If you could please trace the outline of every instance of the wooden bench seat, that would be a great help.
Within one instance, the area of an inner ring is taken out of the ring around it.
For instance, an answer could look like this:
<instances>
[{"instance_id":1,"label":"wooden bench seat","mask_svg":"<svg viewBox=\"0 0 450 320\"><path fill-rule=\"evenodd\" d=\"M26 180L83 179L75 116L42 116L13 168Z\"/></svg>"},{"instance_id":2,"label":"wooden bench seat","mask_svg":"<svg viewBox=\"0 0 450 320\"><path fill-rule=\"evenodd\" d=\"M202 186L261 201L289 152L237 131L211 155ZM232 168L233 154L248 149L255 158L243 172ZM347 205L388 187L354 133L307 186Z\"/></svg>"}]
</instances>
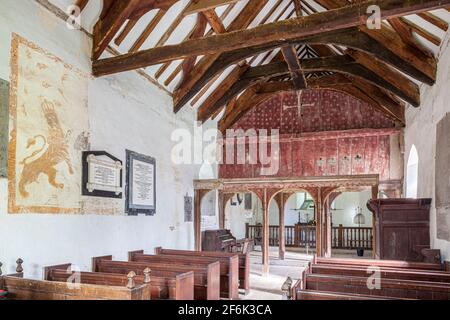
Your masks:
<instances>
[{"instance_id":1,"label":"wooden bench seat","mask_svg":"<svg viewBox=\"0 0 450 320\"><path fill-rule=\"evenodd\" d=\"M297 290L296 295L296 300L396 300L399 298L381 297L357 294L352 294L340 293L320 291L302 290Z\"/></svg>"},{"instance_id":2,"label":"wooden bench seat","mask_svg":"<svg viewBox=\"0 0 450 320\"><path fill-rule=\"evenodd\" d=\"M392 268L380 268L379 270L381 278L420 281L450 283L450 273L448 272L429 270L408 269ZM338 265L326 265L319 264L310 266L312 274L337 275L365 277L372 276L373 272L368 273L368 267Z\"/></svg>"},{"instance_id":3,"label":"wooden bench seat","mask_svg":"<svg viewBox=\"0 0 450 320\"><path fill-rule=\"evenodd\" d=\"M180 273L175 275L159 276L151 273L150 268L142 275L137 275L132 278L132 282L137 285L141 285L146 284L150 286L151 290L151 299L189 300L193 300L194 296L194 272ZM52 266L44 268L44 280L60 282L66 282L71 279L75 279L83 284L88 284L125 287L130 285L130 278L126 275L105 273L83 272L70 272L71 264Z\"/></svg>"},{"instance_id":4,"label":"wooden bench seat","mask_svg":"<svg viewBox=\"0 0 450 320\"><path fill-rule=\"evenodd\" d=\"M157 247L159 248L155 248L155 255L170 255L193 256L197 256L219 258L227 258L235 256L237 254L239 258L239 288L244 290L247 295L250 290L250 259L248 254L237 253L217 252L195 251L182 250L164 249L161 247Z\"/></svg>"},{"instance_id":5,"label":"wooden bench seat","mask_svg":"<svg viewBox=\"0 0 450 320\"><path fill-rule=\"evenodd\" d=\"M11 276L2 276L0 282L0 289L8 291L8 300L150 300L151 296L150 290L150 286L143 284L130 289L125 286L110 286L90 284L80 284L76 286L68 286L67 282L58 282L39 280L24 279L22 275L13 275Z\"/></svg>"},{"instance_id":6,"label":"wooden bench seat","mask_svg":"<svg viewBox=\"0 0 450 320\"><path fill-rule=\"evenodd\" d=\"M175 263L135 262L113 261L111 256L104 256L93 258L93 272L112 273L127 274L133 270L138 275L143 275L143 273L146 268L150 268L152 272L152 275L161 276L174 275L191 271L194 272L194 300L220 300L220 262L215 262L205 265L193 265L189 266Z\"/></svg>"},{"instance_id":7,"label":"wooden bench seat","mask_svg":"<svg viewBox=\"0 0 450 320\"><path fill-rule=\"evenodd\" d=\"M227 257L207 257L201 256L179 255L167 255L163 254L157 255L146 255L143 250L139 251L130 252L128 256L130 261L139 262L173 263L190 266L193 265L206 265L218 261L220 264L220 274L221 278L220 285L220 289L221 297L233 300L239 300L239 257L235 255Z\"/></svg>"},{"instance_id":8,"label":"wooden bench seat","mask_svg":"<svg viewBox=\"0 0 450 320\"><path fill-rule=\"evenodd\" d=\"M382 296L396 298L421 299L428 300L450 300L450 285L445 283L391 279L380 278L380 289L369 289L366 277L359 277L336 275L306 274L304 289L309 290L367 295L374 296Z\"/></svg>"},{"instance_id":9,"label":"wooden bench seat","mask_svg":"<svg viewBox=\"0 0 450 320\"><path fill-rule=\"evenodd\" d=\"M386 268L416 269L417 270L427 270L444 271L444 265L437 263L410 262L406 261L386 260L366 259L358 259L336 258L324 258L314 257L313 264L326 265L337 265L358 266L363 267L374 266Z\"/></svg>"}]
</instances>

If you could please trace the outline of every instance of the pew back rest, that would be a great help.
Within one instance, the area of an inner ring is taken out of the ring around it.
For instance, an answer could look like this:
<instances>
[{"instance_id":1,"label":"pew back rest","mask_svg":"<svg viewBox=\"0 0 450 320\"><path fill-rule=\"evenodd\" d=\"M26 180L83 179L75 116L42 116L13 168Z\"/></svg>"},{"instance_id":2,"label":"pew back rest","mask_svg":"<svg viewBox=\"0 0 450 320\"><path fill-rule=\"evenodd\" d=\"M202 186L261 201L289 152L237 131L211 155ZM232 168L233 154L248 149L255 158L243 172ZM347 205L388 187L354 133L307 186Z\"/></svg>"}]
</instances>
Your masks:
<instances>
[{"instance_id":1,"label":"pew back rest","mask_svg":"<svg viewBox=\"0 0 450 320\"><path fill-rule=\"evenodd\" d=\"M400 298L380 297L357 294L335 293L334 292L318 291L304 290L298 289L295 295L296 299L294 300L393 300L397 300Z\"/></svg>"},{"instance_id":2,"label":"pew back rest","mask_svg":"<svg viewBox=\"0 0 450 320\"><path fill-rule=\"evenodd\" d=\"M167 273L194 272L194 286L197 288L201 287L206 288L206 296L211 300L218 300L220 297L220 263L218 262L211 263L203 266L189 266L174 264L145 262L147 263L134 262L112 261L112 256L104 256L102 257L96 257L92 259L94 272L117 273L126 274L131 271L134 271L137 275L142 275L144 270L149 267L152 271L152 274L160 272L167 274Z\"/></svg>"},{"instance_id":3,"label":"pew back rest","mask_svg":"<svg viewBox=\"0 0 450 320\"><path fill-rule=\"evenodd\" d=\"M413 280L420 281L439 282L450 283L450 273L446 272L430 270L404 269L398 268L384 268L372 269L368 267L353 266L325 265L319 264L317 265L312 265L311 270L313 274L343 275L349 276L366 277L372 276L375 272L379 272L379 274L382 278L393 279Z\"/></svg>"},{"instance_id":4,"label":"pew back rest","mask_svg":"<svg viewBox=\"0 0 450 320\"><path fill-rule=\"evenodd\" d=\"M5 276L3 279L3 286L9 293L8 298L14 300L150 300L151 295L149 286L138 286L132 289L124 287L108 286L103 286L87 284L80 284L76 286L70 286L65 282L53 282L41 280L35 280L27 279L11 276Z\"/></svg>"},{"instance_id":5,"label":"pew back rest","mask_svg":"<svg viewBox=\"0 0 450 320\"><path fill-rule=\"evenodd\" d=\"M154 251L156 255L180 255L187 256L185 255L193 256L216 257L232 257L236 255L239 257L239 270L240 288L243 288L247 293L250 289L250 258L249 254L237 253L218 252L196 251L182 250L168 249L164 249L161 247L157 247ZM145 251L141 250L140 251L136 251L136 253L142 253Z\"/></svg>"},{"instance_id":6,"label":"pew back rest","mask_svg":"<svg viewBox=\"0 0 450 320\"><path fill-rule=\"evenodd\" d=\"M360 277L335 275L306 274L306 289L311 290L348 293L359 293L371 295L420 299L445 300L450 299L450 284L420 281L389 279L385 279L381 278L379 287L370 288L368 284L368 278L364 277Z\"/></svg>"},{"instance_id":7,"label":"pew back rest","mask_svg":"<svg viewBox=\"0 0 450 320\"><path fill-rule=\"evenodd\" d=\"M368 266L372 266L390 268L400 268L409 269L426 270L430 270L443 271L445 267L441 264L435 263L410 262L406 261L388 260L364 259L355 259L333 258L323 258L315 257L312 264L327 265L335 265L362 266L360 267Z\"/></svg>"}]
</instances>

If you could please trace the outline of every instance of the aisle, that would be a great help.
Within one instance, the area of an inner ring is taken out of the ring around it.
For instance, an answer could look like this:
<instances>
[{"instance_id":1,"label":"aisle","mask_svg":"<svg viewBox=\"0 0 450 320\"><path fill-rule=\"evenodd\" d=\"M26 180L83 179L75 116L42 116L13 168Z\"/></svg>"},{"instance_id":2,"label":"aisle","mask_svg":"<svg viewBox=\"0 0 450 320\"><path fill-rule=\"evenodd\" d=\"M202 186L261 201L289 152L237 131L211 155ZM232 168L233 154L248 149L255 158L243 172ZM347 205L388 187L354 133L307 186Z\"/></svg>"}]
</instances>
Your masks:
<instances>
[{"instance_id":1,"label":"aisle","mask_svg":"<svg viewBox=\"0 0 450 320\"><path fill-rule=\"evenodd\" d=\"M256 247L254 252L250 253L251 267L250 283L251 289L250 294L241 298L245 300L282 300L282 293L281 288L287 277L291 277L293 280L297 280L307 264L313 257L304 254L292 252L286 252L286 260L278 260L278 247L270 248L269 252L270 258L270 272L268 276L262 276L261 267L261 251L259 247Z\"/></svg>"}]
</instances>

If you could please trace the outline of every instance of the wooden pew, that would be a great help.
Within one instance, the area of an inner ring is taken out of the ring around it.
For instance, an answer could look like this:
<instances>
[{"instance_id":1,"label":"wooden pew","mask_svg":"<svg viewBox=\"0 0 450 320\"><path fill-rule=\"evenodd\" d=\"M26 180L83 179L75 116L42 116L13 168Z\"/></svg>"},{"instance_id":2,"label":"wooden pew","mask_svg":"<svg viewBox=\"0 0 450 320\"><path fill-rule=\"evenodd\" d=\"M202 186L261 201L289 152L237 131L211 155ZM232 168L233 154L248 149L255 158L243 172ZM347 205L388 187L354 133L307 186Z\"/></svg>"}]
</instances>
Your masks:
<instances>
[{"instance_id":1,"label":"wooden pew","mask_svg":"<svg viewBox=\"0 0 450 320\"><path fill-rule=\"evenodd\" d=\"M163 276L174 275L191 271L194 272L194 300L220 300L220 263L216 262L201 266L190 266L174 263L161 263L147 262L143 263L137 262L112 261L112 256L105 256L103 257L96 257L92 259L93 264L92 267L92 272L127 274L133 270L138 275L143 275L144 270L149 267L152 271L152 275Z\"/></svg>"},{"instance_id":2,"label":"wooden pew","mask_svg":"<svg viewBox=\"0 0 450 320\"><path fill-rule=\"evenodd\" d=\"M149 268L143 271L144 275L142 276L137 275L131 278L134 283L130 283L130 279L129 275L103 273L81 272L76 273L66 270L71 270L71 264L52 266L44 268L44 280L48 281L65 282L74 278L82 284L88 284L112 286L127 287L145 284L150 286L151 290L151 299L189 300L193 300L194 296L194 272L181 273L171 276L159 276L152 274Z\"/></svg>"},{"instance_id":3,"label":"wooden pew","mask_svg":"<svg viewBox=\"0 0 450 320\"><path fill-rule=\"evenodd\" d=\"M163 249L162 247L155 248L155 255L172 255L191 256L214 257L212 258L231 257L237 254L235 253L218 252L194 251L183 250ZM248 254L242 254L238 253L239 259L239 288L244 290L247 295L250 290L250 260Z\"/></svg>"},{"instance_id":4,"label":"wooden pew","mask_svg":"<svg viewBox=\"0 0 450 320\"><path fill-rule=\"evenodd\" d=\"M397 300L397 298L381 297L372 296L357 294L353 294L337 293L320 291L302 290L297 290L296 295L296 300Z\"/></svg>"},{"instance_id":5,"label":"wooden pew","mask_svg":"<svg viewBox=\"0 0 450 320\"><path fill-rule=\"evenodd\" d=\"M322 264L333 265L360 266L366 266L364 267L374 266L386 268L402 268L406 269L429 270L444 271L444 264L434 263L410 262L406 261L388 260L362 259L333 258L320 258L315 256L312 264Z\"/></svg>"},{"instance_id":6,"label":"wooden pew","mask_svg":"<svg viewBox=\"0 0 450 320\"><path fill-rule=\"evenodd\" d=\"M450 284L444 283L391 279L380 278L380 289L369 289L366 277L356 277L337 275L306 274L306 281L304 289L309 290L330 292L337 293L360 294L372 296L380 296L396 298L420 299L429 300L450 300Z\"/></svg>"},{"instance_id":7,"label":"wooden pew","mask_svg":"<svg viewBox=\"0 0 450 320\"><path fill-rule=\"evenodd\" d=\"M23 279L22 259L18 259L21 261L16 270L16 274L5 276L0 276L0 289L8 291L8 299L11 300L150 300L151 296L150 287L146 284L136 285L133 279L134 275L130 273L127 277L127 286L110 286L90 284L79 284L76 286L69 286L67 282L58 282L39 280Z\"/></svg>"},{"instance_id":8,"label":"wooden pew","mask_svg":"<svg viewBox=\"0 0 450 320\"><path fill-rule=\"evenodd\" d=\"M392 279L433 282L450 283L450 273L448 272L429 270L406 269L394 268L379 268L381 278ZM353 276L362 277L368 277L372 275L373 271L368 272L367 267L339 265L326 265L319 264L310 266L312 274L335 275Z\"/></svg>"},{"instance_id":9,"label":"wooden pew","mask_svg":"<svg viewBox=\"0 0 450 320\"><path fill-rule=\"evenodd\" d=\"M220 272L221 278L220 285L221 297L233 300L239 300L239 258L236 254L228 257L210 257L186 255L167 255L163 254L157 255L146 255L143 250L130 252L128 255L129 261L138 262L175 263L189 266L194 265L206 265L218 261L220 264Z\"/></svg>"}]
</instances>

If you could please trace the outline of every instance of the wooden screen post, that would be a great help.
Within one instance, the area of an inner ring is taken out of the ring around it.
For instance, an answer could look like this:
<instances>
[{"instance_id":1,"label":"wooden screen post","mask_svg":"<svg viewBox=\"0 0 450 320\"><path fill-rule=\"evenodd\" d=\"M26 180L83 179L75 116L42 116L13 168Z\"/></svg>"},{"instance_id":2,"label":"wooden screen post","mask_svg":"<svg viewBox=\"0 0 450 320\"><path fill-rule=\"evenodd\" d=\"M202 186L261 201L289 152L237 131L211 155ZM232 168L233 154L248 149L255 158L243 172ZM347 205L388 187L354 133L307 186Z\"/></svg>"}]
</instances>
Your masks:
<instances>
[{"instance_id":1,"label":"wooden screen post","mask_svg":"<svg viewBox=\"0 0 450 320\"><path fill-rule=\"evenodd\" d=\"M316 210L316 253L318 257L323 257L322 237L323 235L323 223L322 194L322 190L319 186L318 191Z\"/></svg>"},{"instance_id":2,"label":"wooden screen post","mask_svg":"<svg viewBox=\"0 0 450 320\"><path fill-rule=\"evenodd\" d=\"M332 237L332 228L330 216L330 209L329 198L325 199L325 204L323 208L324 214L325 238L324 245L325 243L324 253L326 257L331 257Z\"/></svg>"},{"instance_id":3,"label":"wooden screen post","mask_svg":"<svg viewBox=\"0 0 450 320\"><path fill-rule=\"evenodd\" d=\"M375 214L373 212L372 217L372 230L373 228L372 235L372 258L375 259L380 259L379 252L378 254L377 237L377 218ZM379 189L379 185L374 185L376 186L372 186L372 199L378 199Z\"/></svg>"},{"instance_id":4,"label":"wooden screen post","mask_svg":"<svg viewBox=\"0 0 450 320\"><path fill-rule=\"evenodd\" d=\"M194 201L194 226L195 246L195 250L197 251L201 251L201 195L200 197L201 191L199 190L195 190Z\"/></svg>"},{"instance_id":5,"label":"wooden screen post","mask_svg":"<svg viewBox=\"0 0 450 320\"><path fill-rule=\"evenodd\" d=\"M340 224L338 230L338 248L343 248L343 226L344 225Z\"/></svg>"},{"instance_id":6,"label":"wooden screen post","mask_svg":"<svg viewBox=\"0 0 450 320\"><path fill-rule=\"evenodd\" d=\"M264 189L263 201L262 209L263 207L263 219L262 252L262 274L266 276L268 275L269 271L269 212L268 207L269 207L267 199L267 191L268 190Z\"/></svg>"},{"instance_id":7,"label":"wooden screen post","mask_svg":"<svg viewBox=\"0 0 450 320\"><path fill-rule=\"evenodd\" d=\"M279 259L284 261L285 257L286 248L285 245L285 216L284 212L285 206L285 194L281 192L281 193L277 195L278 199L279 209Z\"/></svg>"},{"instance_id":8,"label":"wooden screen post","mask_svg":"<svg viewBox=\"0 0 450 320\"><path fill-rule=\"evenodd\" d=\"M226 204L224 200L224 195L222 191L219 191L218 194L218 201L219 219L219 228L221 229L225 229L225 206Z\"/></svg>"},{"instance_id":9,"label":"wooden screen post","mask_svg":"<svg viewBox=\"0 0 450 320\"><path fill-rule=\"evenodd\" d=\"M202 247L201 238L202 238L201 229L201 205L203 197L211 190L195 190L194 195L194 228L195 246L195 250L197 251L201 251Z\"/></svg>"}]
</instances>

